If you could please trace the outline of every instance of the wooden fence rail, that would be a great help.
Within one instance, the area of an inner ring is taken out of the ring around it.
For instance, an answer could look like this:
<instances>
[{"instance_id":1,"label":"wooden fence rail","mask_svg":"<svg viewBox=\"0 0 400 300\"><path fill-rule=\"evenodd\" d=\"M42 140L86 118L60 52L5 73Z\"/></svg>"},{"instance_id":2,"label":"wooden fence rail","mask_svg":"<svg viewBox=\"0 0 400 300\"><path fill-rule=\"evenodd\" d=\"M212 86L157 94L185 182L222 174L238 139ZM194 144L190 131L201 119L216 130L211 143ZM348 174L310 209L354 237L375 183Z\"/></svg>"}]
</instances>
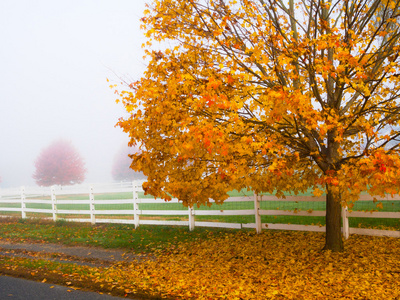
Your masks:
<instances>
[{"instance_id":1,"label":"wooden fence rail","mask_svg":"<svg viewBox=\"0 0 400 300\"><path fill-rule=\"evenodd\" d=\"M147 198L138 196L143 192L140 184L129 185L114 187L110 185L109 189L96 189L96 192L109 193L128 192L132 195L126 199L96 199L95 189L91 187L87 190L77 189L73 191L66 189L57 191L53 186L48 194L44 191L27 194L26 188L21 188L20 193L0 193L0 210L3 214L20 213L22 218L27 218L27 214L50 214L55 222L59 217L68 221L98 223L117 223L132 224L136 227L143 225L173 225L188 226L191 231L197 226L206 227L234 228L238 229L245 228L254 228L258 233L265 229L290 230L325 232L325 226L315 225L307 225L263 223L261 216L282 216L325 217L325 210L294 210L262 209L260 204L270 201L282 201L274 196L257 195L234 197L228 199L223 203L236 202L251 202L252 209L227 209L223 210L187 208L173 209L139 209L142 203L160 204L165 203L162 199ZM349 211L344 207L342 212L343 222L342 232L346 239L352 234L400 237L400 231L357 228L349 228L349 218L353 217L364 218L391 218L400 219L400 212L371 212ZM196 216L254 216L254 222L246 223L213 222L196 220ZM303 202L325 202L325 197L295 196L289 196L283 201ZM162 220L146 219L145 216L181 216L188 220ZM95 209L100 205L104 206L111 205L129 205L131 209ZM400 201L400 197L396 195L394 199L385 198L380 201ZM61 195L70 195L68 199L56 199ZM78 196L86 195L84 199L69 199ZM169 203L180 203L179 199L172 199ZM67 204L74 209L61 208ZM373 200L363 195L362 200ZM85 218L79 217L70 218L75 215L88 217ZM104 216L112 216L112 218L104 218Z\"/></svg>"}]
</instances>

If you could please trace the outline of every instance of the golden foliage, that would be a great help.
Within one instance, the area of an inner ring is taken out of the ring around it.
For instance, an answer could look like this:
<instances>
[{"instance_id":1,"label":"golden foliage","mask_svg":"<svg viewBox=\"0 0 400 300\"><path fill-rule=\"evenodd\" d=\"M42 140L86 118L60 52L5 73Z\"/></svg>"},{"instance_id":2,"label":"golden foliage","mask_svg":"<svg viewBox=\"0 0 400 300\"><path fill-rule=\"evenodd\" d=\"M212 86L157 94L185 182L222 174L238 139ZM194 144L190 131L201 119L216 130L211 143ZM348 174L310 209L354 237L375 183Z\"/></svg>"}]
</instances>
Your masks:
<instances>
[{"instance_id":1,"label":"golden foliage","mask_svg":"<svg viewBox=\"0 0 400 300\"><path fill-rule=\"evenodd\" d=\"M184 1L154 0L141 20L149 42L145 46L149 62L147 70L140 80L129 85L133 91L120 91L120 99L131 116L117 123L130 135L131 143L140 145L142 152L133 156L135 170L144 172L149 178L145 188L148 193L169 200L171 195L178 197L187 204L206 203L210 197L220 202L226 198L226 191L251 187L257 192L276 192L279 197L285 191L301 192L313 187L317 196L326 185L337 198L341 195L342 201L353 200L369 186L371 195L399 192L400 164L398 148L387 143L398 138L400 123L398 101L400 72L398 50L400 46L400 29L395 17L400 9L396 1L373 1L359 0L350 5L345 1L328 2L313 0L306 4L301 1L241 1L222 1L200 0ZM163 43L160 51L156 46L157 42Z\"/></svg>"},{"instance_id":2,"label":"golden foliage","mask_svg":"<svg viewBox=\"0 0 400 300\"><path fill-rule=\"evenodd\" d=\"M69 267L63 276L69 283L92 282L98 287L102 286L134 298L137 292L170 299L226 299L232 300L249 299L396 299L400 296L400 240L385 237L352 236L346 242L346 250L341 254L328 251L319 252L319 245L323 239L323 234L298 232L274 232L266 231L258 235L247 232L237 232L221 237L211 237L207 241L184 243L157 254L156 259L130 264L117 264L110 268ZM15 258L10 261L2 261L3 265L9 263L11 268L18 268L19 260ZM36 271L36 276L43 276L42 271L39 267ZM52 272L61 272L59 267Z\"/></svg>"},{"instance_id":3,"label":"golden foliage","mask_svg":"<svg viewBox=\"0 0 400 300\"><path fill-rule=\"evenodd\" d=\"M167 253L162 253L156 261L150 261L145 264L135 266L135 271L131 278L140 278L138 283L167 296L180 296L184 298L205 299L330 299L334 298L347 299L393 299L400 294L398 282L400 278L400 241L395 239L353 236L347 243L347 251L341 255L330 252L320 252L318 246L323 238L322 234L281 232L277 233L264 232L261 236L241 232L199 243L182 245Z\"/></svg>"}]
</instances>

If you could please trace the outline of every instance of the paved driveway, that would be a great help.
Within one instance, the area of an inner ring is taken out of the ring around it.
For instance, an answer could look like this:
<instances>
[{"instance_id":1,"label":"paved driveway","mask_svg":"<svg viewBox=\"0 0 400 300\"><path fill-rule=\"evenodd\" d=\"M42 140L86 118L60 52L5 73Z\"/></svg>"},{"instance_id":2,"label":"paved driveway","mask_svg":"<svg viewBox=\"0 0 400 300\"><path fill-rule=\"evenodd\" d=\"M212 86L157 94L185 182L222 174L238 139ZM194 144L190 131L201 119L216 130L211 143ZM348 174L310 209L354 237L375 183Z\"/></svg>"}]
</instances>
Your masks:
<instances>
[{"instance_id":1,"label":"paved driveway","mask_svg":"<svg viewBox=\"0 0 400 300\"><path fill-rule=\"evenodd\" d=\"M115 297L107 295L103 295L96 293L77 290L63 286L33 281L5 276L0 276L0 300L66 300L108 300L127 299L125 298Z\"/></svg>"}]
</instances>

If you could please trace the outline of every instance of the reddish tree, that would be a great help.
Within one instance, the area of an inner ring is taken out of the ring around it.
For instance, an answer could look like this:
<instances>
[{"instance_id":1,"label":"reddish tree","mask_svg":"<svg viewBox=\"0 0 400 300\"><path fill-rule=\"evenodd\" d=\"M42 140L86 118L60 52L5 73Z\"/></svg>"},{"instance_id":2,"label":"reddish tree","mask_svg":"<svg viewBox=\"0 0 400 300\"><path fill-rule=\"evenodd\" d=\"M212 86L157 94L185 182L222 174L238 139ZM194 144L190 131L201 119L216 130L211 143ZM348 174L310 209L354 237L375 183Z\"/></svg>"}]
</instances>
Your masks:
<instances>
[{"instance_id":1,"label":"reddish tree","mask_svg":"<svg viewBox=\"0 0 400 300\"><path fill-rule=\"evenodd\" d=\"M39 186L49 186L57 184L60 185L71 185L84 182L86 170L85 167L84 162L78 151L74 148L70 142L63 140L57 140L44 149L42 151L35 162L36 171L33 175L33 177Z\"/></svg>"},{"instance_id":2,"label":"reddish tree","mask_svg":"<svg viewBox=\"0 0 400 300\"><path fill-rule=\"evenodd\" d=\"M114 180L119 181L124 181L135 180L146 179L145 175L141 172L137 172L130 168L132 161L129 155L136 153L138 150L134 148L123 145L116 154L114 158L112 169L112 176Z\"/></svg>"}]
</instances>

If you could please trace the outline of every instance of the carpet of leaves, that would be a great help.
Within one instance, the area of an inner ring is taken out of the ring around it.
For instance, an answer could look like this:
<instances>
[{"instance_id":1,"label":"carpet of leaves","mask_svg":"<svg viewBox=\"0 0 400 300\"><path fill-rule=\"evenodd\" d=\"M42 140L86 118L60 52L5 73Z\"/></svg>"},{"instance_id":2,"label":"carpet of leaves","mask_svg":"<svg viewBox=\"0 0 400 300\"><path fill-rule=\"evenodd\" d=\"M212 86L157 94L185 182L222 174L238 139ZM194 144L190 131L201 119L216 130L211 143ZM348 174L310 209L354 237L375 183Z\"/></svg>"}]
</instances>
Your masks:
<instances>
[{"instance_id":1,"label":"carpet of leaves","mask_svg":"<svg viewBox=\"0 0 400 300\"><path fill-rule=\"evenodd\" d=\"M168 249L155 252L156 258L144 262L120 263L107 268L98 268L78 266L72 268L67 272L59 266L51 270L47 267L36 267L37 276L42 272L65 273L61 276L70 283L89 282L103 291L120 291L117 294L133 297L146 294L150 297L170 299L324 299L400 299L400 239L384 237L352 236L345 243L345 250L342 254L328 251L320 251L324 241L324 235L319 233L265 231L258 235L251 232L239 232L229 233L224 236L212 236L207 240L180 243ZM1 261L13 268L18 268L18 258L9 259Z\"/></svg>"}]
</instances>

